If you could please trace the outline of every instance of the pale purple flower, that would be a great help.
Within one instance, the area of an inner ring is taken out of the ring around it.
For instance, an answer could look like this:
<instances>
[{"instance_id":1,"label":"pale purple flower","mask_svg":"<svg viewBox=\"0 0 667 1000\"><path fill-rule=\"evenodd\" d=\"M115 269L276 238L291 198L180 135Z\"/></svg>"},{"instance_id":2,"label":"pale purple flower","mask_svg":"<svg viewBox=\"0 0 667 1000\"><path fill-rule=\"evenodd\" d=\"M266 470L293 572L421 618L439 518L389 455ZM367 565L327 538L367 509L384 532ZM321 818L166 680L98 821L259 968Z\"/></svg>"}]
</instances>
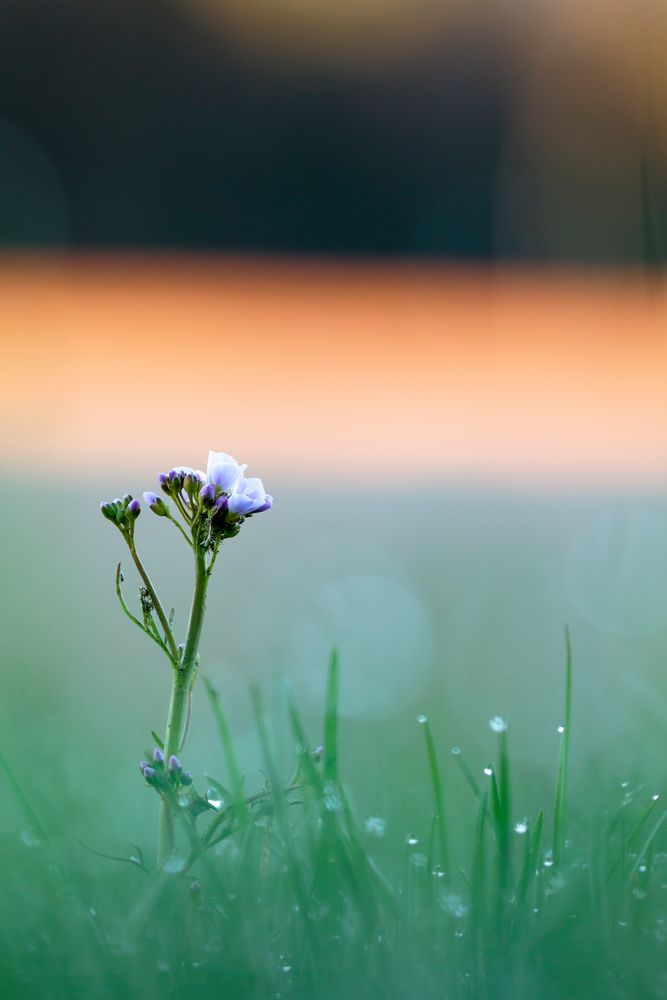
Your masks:
<instances>
[{"instance_id":1,"label":"pale purple flower","mask_svg":"<svg viewBox=\"0 0 667 1000\"><path fill-rule=\"evenodd\" d=\"M239 465L236 460L226 453L210 451L207 466L206 481L226 491L230 491L246 469L246 465Z\"/></svg>"},{"instance_id":2,"label":"pale purple flower","mask_svg":"<svg viewBox=\"0 0 667 1000\"><path fill-rule=\"evenodd\" d=\"M132 499L127 507L127 511L132 517L136 519L139 515L141 511L140 503L138 499Z\"/></svg>"},{"instance_id":3,"label":"pale purple flower","mask_svg":"<svg viewBox=\"0 0 667 1000\"><path fill-rule=\"evenodd\" d=\"M268 509L272 506L272 497L265 492L261 479L254 477L246 478L241 475L235 485L234 491L229 498L229 511L238 516L242 516L262 511Z\"/></svg>"}]
</instances>

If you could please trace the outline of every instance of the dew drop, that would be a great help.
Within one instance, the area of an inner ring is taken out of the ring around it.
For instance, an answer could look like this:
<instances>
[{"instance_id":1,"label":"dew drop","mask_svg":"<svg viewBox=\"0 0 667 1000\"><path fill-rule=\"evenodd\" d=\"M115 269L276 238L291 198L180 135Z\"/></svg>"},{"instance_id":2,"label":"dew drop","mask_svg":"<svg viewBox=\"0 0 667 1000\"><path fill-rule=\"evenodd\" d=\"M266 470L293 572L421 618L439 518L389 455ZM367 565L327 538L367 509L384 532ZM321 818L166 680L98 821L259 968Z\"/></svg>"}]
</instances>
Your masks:
<instances>
[{"instance_id":1,"label":"dew drop","mask_svg":"<svg viewBox=\"0 0 667 1000\"><path fill-rule=\"evenodd\" d=\"M408 834L406 838L406 843L410 846L414 846L418 844L418 837L413 834Z\"/></svg>"},{"instance_id":2,"label":"dew drop","mask_svg":"<svg viewBox=\"0 0 667 1000\"><path fill-rule=\"evenodd\" d=\"M562 735L563 734L565 733L565 728L563 725L559 725L557 728L557 732Z\"/></svg>"},{"instance_id":3,"label":"dew drop","mask_svg":"<svg viewBox=\"0 0 667 1000\"><path fill-rule=\"evenodd\" d=\"M501 716L497 715L489 719L489 728L496 733L501 733L506 731L508 727L507 720Z\"/></svg>"},{"instance_id":4,"label":"dew drop","mask_svg":"<svg viewBox=\"0 0 667 1000\"><path fill-rule=\"evenodd\" d=\"M206 791L206 799L208 803L213 809L217 810L221 807L223 800L219 792L216 789L208 787Z\"/></svg>"},{"instance_id":5,"label":"dew drop","mask_svg":"<svg viewBox=\"0 0 667 1000\"><path fill-rule=\"evenodd\" d=\"M493 770L492 766L488 765L482 770L484 774L489 777L493 775Z\"/></svg>"},{"instance_id":6,"label":"dew drop","mask_svg":"<svg viewBox=\"0 0 667 1000\"><path fill-rule=\"evenodd\" d=\"M514 827L514 831L518 834L522 835L527 833L528 829L528 822L527 818L523 818L516 823Z\"/></svg>"},{"instance_id":7,"label":"dew drop","mask_svg":"<svg viewBox=\"0 0 667 1000\"><path fill-rule=\"evenodd\" d=\"M165 872L169 874L180 874L186 867L186 858L170 858L163 864L162 869Z\"/></svg>"},{"instance_id":8,"label":"dew drop","mask_svg":"<svg viewBox=\"0 0 667 1000\"><path fill-rule=\"evenodd\" d=\"M421 725L427 724L428 718L425 714L420 714L416 717L418 723Z\"/></svg>"},{"instance_id":9,"label":"dew drop","mask_svg":"<svg viewBox=\"0 0 667 1000\"><path fill-rule=\"evenodd\" d=\"M385 835L386 821L380 817L370 817L365 821L364 828L366 833L370 836L380 839Z\"/></svg>"},{"instance_id":10,"label":"dew drop","mask_svg":"<svg viewBox=\"0 0 667 1000\"><path fill-rule=\"evenodd\" d=\"M454 756L457 756L461 754L461 748L457 746L453 746L450 751Z\"/></svg>"}]
</instances>

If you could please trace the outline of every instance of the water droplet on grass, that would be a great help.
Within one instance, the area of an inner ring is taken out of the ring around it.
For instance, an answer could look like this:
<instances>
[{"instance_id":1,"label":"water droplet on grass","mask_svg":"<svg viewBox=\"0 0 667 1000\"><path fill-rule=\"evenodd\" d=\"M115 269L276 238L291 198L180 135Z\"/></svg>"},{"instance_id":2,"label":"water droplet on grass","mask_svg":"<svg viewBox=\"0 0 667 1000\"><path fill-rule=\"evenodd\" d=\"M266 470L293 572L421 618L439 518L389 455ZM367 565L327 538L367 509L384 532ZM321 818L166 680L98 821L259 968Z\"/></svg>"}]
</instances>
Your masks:
<instances>
[{"instance_id":1,"label":"water droplet on grass","mask_svg":"<svg viewBox=\"0 0 667 1000\"><path fill-rule=\"evenodd\" d=\"M563 734L565 733L565 728L563 725L559 725L557 728L557 732L562 735Z\"/></svg>"},{"instance_id":2,"label":"water droplet on grass","mask_svg":"<svg viewBox=\"0 0 667 1000\"><path fill-rule=\"evenodd\" d=\"M364 824L365 831L368 835L380 839L385 835L386 821L380 817L369 817Z\"/></svg>"},{"instance_id":3,"label":"water droplet on grass","mask_svg":"<svg viewBox=\"0 0 667 1000\"><path fill-rule=\"evenodd\" d=\"M514 831L518 834L522 835L527 833L528 827L528 822L527 818L523 818L516 823L514 827Z\"/></svg>"},{"instance_id":4,"label":"water droplet on grass","mask_svg":"<svg viewBox=\"0 0 667 1000\"><path fill-rule=\"evenodd\" d=\"M162 866L163 871L169 874L180 874L186 867L186 858L170 858Z\"/></svg>"},{"instance_id":5,"label":"water droplet on grass","mask_svg":"<svg viewBox=\"0 0 667 1000\"><path fill-rule=\"evenodd\" d=\"M445 872L444 868L440 865L436 865L432 871L432 875L437 878L441 879L445 877Z\"/></svg>"},{"instance_id":6,"label":"water droplet on grass","mask_svg":"<svg viewBox=\"0 0 667 1000\"><path fill-rule=\"evenodd\" d=\"M487 765L483 770L484 774L489 777L493 775L493 768L491 765Z\"/></svg>"},{"instance_id":7,"label":"water droplet on grass","mask_svg":"<svg viewBox=\"0 0 667 1000\"><path fill-rule=\"evenodd\" d=\"M326 810L330 812L335 812L340 810L342 806L342 802L339 790L337 788L332 782L326 782L324 788L324 805Z\"/></svg>"},{"instance_id":8,"label":"water droplet on grass","mask_svg":"<svg viewBox=\"0 0 667 1000\"><path fill-rule=\"evenodd\" d=\"M34 830L30 828L27 828L21 832L21 841L25 847L33 848L41 846L41 841Z\"/></svg>"},{"instance_id":9,"label":"water droplet on grass","mask_svg":"<svg viewBox=\"0 0 667 1000\"><path fill-rule=\"evenodd\" d=\"M453 746L450 751L451 753L452 754L456 756L461 754L461 748L457 746Z\"/></svg>"},{"instance_id":10,"label":"water droplet on grass","mask_svg":"<svg viewBox=\"0 0 667 1000\"><path fill-rule=\"evenodd\" d=\"M213 788L208 788L206 791L206 799L208 803L213 809L217 810L221 807L223 800L219 792Z\"/></svg>"},{"instance_id":11,"label":"water droplet on grass","mask_svg":"<svg viewBox=\"0 0 667 1000\"><path fill-rule=\"evenodd\" d=\"M408 846L414 846L418 844L418 837L413 834L408 834L406 838L406 842Z\"/></svg>"},{"instance_id":12,"label":"water droplet on grass","mask_svg":"<svg viewBox=\"0 0 667 1000\"><path fill-rule=\"evenodd\" d=\"M652 799L653 801L657 801L658 800L660 796L659 793L656 793L652 795Z\"/></svg>"},{"instance_id":13,"label":"water droplet on grass","mask_svg":"<svg viewBox=\"0 0 667 1000\"><path fill-rule=\"evenodd\" d=\"M508 727L507 720L501 716L497 715L489 719L489 728L496 733L501 733L506 731Z\"/></svg>"},{"instance_id":14,"label":"water droplet on grass","mask_svg":"<svg viewBox=\"0 0 667 1000\"><path fill-rule=\"evenodd\" d=\"M550 850L545 854L543 863L545 868L551 868L553 865L553 856Z\"/></svg>"}]
</instances>

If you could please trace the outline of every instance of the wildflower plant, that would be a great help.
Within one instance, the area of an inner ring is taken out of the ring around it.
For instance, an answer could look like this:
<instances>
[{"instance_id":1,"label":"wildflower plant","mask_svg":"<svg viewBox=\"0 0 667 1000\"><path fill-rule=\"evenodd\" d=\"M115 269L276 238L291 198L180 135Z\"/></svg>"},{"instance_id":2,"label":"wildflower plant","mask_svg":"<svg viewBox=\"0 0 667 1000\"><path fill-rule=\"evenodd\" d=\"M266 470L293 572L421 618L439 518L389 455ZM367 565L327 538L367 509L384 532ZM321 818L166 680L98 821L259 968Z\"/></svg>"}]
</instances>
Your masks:
<instances>
[{"instance_id":1,"label":"wildflower plant","mask_svg":"<svg viewBox=\"0 0 667 1000\"><path fill-rule=\"evenodd\" d=\"M140 770L147 783L159 793L161 802L158 835L158 863L163 866L174 850L174 810L179 798L192 787L192 775L183 769L178 756L183 747L189 724L192 691L198 668L198 652L204 619L207 587L222 544L237 535L246 520L273 507L273 499L265 490L261 479L244 475L246 469L227 453L210 451L206 472L180 465L158 477L162 495L149 491L143 493L144 504L154 514L172 523L192 550L195 573L193 594L185 639L179 643L174 631L174 613L167 614L136 548L135 527L142 508L140 501L129 495L99 504L103 516L117 527L123 537L142 582L140 592L141 618L130 611L122 592L123 576L119 562L116 573L116 592L123 611L164 653L172 668L171 696L164 738L154 750L152 761L141 761ZM196 808L196 793L190 791L192 805Z\"/></svg>"}]
</instances>

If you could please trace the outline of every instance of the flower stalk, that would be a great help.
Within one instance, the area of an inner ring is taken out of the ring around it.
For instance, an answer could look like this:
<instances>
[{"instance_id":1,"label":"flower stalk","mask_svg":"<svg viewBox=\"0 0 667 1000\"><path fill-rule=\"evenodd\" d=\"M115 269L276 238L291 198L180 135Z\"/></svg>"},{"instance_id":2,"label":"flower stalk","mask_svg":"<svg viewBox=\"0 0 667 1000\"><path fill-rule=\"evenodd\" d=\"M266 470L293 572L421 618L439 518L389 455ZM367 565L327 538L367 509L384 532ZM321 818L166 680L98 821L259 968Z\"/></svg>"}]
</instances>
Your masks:
<instances>
[{"instance_id":1,"label":"flower stalk","mask_svg":"<svg viewBox=\"0 0 667 1000\"><path fill-rule=\"evenodd\" d=\"M143 585L140 593L143 622L129 610L121 591L122 575L119 564L116 575L116 592L124 613L155 642L167 656L172 667L172 687L163 746L155 750L152 764L142 760L140 769L145 781L160 794L157 857L161 869L173 853L175 846L174 808L178 808L179 794L186 796L186 802L198 799L189 772L183 771L177 756L181 752L188 729L192 691L198 668L198 654L205 612L208 583L223 541L237 536L245 520L272 507L272 497L266 493L260 479L244 477L245 468L225 453L210 452L206 473L182 465L158 477L162 491L170 497L185 527L172 514L167 502L153 492L143 493L144 504L156 515L173 522L193 552L195 567L194 588L184 645L178 646L173 629L173 613L168 617L136 548L134 537L136 521L141 511L141 504L130 495L100 504L102 515L121 531Z\"/></svg>"}]
</instances>

